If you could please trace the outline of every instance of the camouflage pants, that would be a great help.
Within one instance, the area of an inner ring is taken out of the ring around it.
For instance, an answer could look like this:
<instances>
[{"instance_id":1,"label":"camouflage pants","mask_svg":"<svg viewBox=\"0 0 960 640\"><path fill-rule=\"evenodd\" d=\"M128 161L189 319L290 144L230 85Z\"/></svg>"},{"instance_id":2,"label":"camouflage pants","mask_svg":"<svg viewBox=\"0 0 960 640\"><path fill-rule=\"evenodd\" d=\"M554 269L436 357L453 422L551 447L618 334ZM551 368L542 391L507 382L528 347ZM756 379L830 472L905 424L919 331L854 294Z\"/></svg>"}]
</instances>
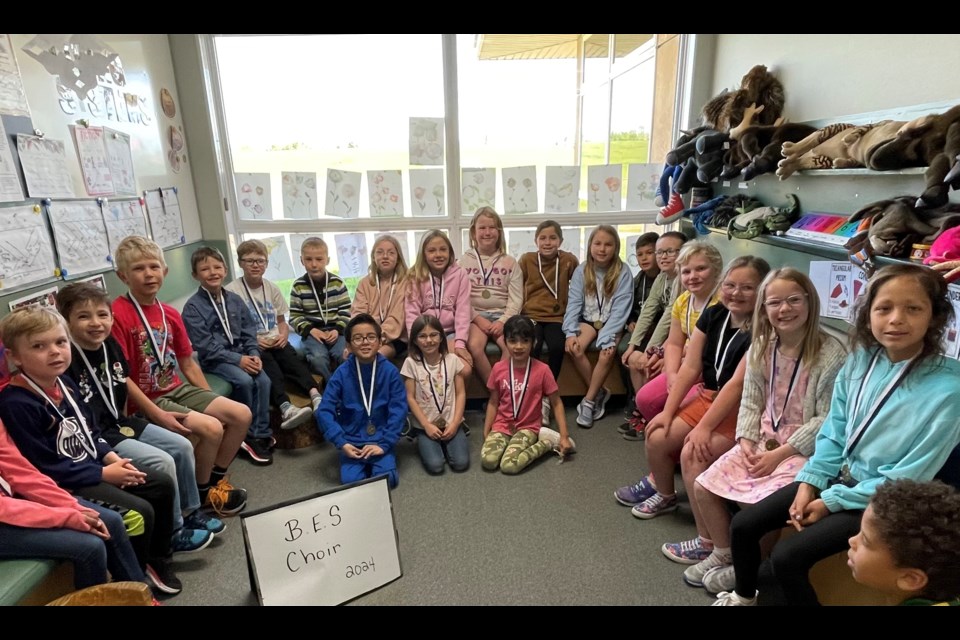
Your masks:
<instances>
[{"instance_id":1,"label":"camouflage pants","mask_svg":"<svg viewBox=\"0 0 960 640\"><path fill-rule=\"evenodd\" d=\"M483 443L481 454L483 468L487 470L495 470L499 467L502 472L509 475L518 474L532 462L551 450L551 446L547 442L538 442L538 436L534 431L527 429L520 429L511 438L500 432L492 431Z\"/></svg>"}]
</instances>

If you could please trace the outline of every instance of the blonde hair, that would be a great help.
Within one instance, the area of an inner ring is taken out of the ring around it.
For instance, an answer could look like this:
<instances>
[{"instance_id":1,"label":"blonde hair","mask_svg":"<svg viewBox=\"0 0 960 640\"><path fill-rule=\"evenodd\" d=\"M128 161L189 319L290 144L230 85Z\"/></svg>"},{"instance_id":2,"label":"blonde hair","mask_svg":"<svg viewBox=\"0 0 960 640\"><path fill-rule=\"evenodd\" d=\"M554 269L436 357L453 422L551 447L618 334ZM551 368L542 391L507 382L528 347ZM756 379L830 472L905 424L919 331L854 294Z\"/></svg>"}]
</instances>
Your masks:
<instances>
[{"instance_id":1,"label":"blonde hair","mask_svg":"<svg viewBox=\"0 0 960 640\"><path fill-rule=\"evenodd\" d=\"M269 259L269 253L266 246L262 241L255 239L250 239L242 242L237 248L237 253L238 261L242 259L245 256L251 254L260 254Z\"/></svg>"},{"instance_id":2,"label":"blonde hair","mask_svg":"<svg viewBox=\"0 0 960 640\"><path fill-rule=\"evenodd\" d=\"M301 256L302 256L305 249L312 249L310 248L323 249L329 251L327 243L322 238L315 236L311 236L303 241L300 248Z\"/></svg>"},{"instance_id":3,"label":"blonde hair","mask_svg":"<svg viewBox=\"0 0 960 640\"><path fill-rule=\"evenodd\" d=\"M415 263L408 273L408 279L416 283L423 282L429 279L430 275L430 270L425 257L425 248L428 243L436 238L442 238L448 246L449 254L449 260L446 268L449 268L455 261L455 255L452 243L447 235L442 231L438 229L433 229L426 233L422 239Z\"/></svg>"},{"instance_id":4,"label":"blonde hair","mask_svg":"<svg viewBox=\"0 0 960 640\"><path fill-rule=\"evenodd\" d=\"M623 267L623 263L619 256L620 250L620 238L615 228L610 225L598 225L590 234L587 244L587 254L584 271L585 289L588 295L593 295L597 294L596 283L596 266L590 248L595 237L600 231L606 233L614 239L615 246L612 261L605 274L603 286L605 295L610 296L614 293Z\"/></svg>"},{"instance_id":5,"label":"blonde hair","mask_svg":"<svg viewBox=\"0 0 960 640\"><path fill-rule=\"evenodd\" d=\"M471 220L469 231L469 240L471 248L478 251L478 243L476 239L476 227L479 217L484 216L491 218L494 222L498 230L497 250L501 253L506 253L506 245L504 227L500 216L492 207L484 206L478 209Z\"/></svg>"},{"instance_id":6,"label":"blonde hair","mask_svg":"<svg viewBox=\"0 0 960 640\"><path fill-rule=\"evenodd\" d=\"M801 345L801 359L808 367L812 367L818 360L822 346L827 337L820 329L819 321L820 309L819 297L814 285L808 276L802 272L791 267L783 267L770 272L762 282L757 293L757 300L754 312L750 365L762 368L767 350L777 337L775 330L770 322L765 305L768 287L773 281L781 280L793 283L802 289L806 297L808 316Z\"/></svg>"},{"instance_id":7,"label":"blonde hair","mask_svg":"<svg viewBox=\"0 0 960 640\"><path fill-rule=\"evenodd\" d=\"M377 246L382 242L388 242L392 244L397 254L397 261L395 269L396 282L402 282L406 276L408 270L404 258L399 242L393 235L383 235L376 238L371 249L370 257L369 276L369 282L375 285L378 272L375 255Z\"/></svg>"},{"instance_id":8,"label":"blonde hair","mask_svg":"<svg viewBox=\"0 0 960 640\"><path fill-rule=\"evenodd\" d=\"M714 280L710 297L715 293L720 281L720 277L724 267L722 255L716 247L706 242L699 240L687 242L683 245L676 259L676 264L681 268L697 255L704 255L710 265ZM680 272L679 267L677 271L678 276L674 281L674 300L678 297L683 285L679 276Z\"/></svg>"},{"instance_id":9,"label":"blonde hair","mask_svg":"<svg viewBox=\"0 0 960 640\"><path fill-rule=\"evenodd\" d=\"M7 349L14 350L18 348L17 341L21 338L43 333L52 329L57 326L62 326L69 336L67 324L63 317L52 309L35 305L14 310L0 321L0 338Z\"/></svg>"},{"instance_id":10,"label":"blonde hair","mask_svg":"<svg viewBox=\"0 0 960 640\"><path fill-rule=\"evenodd\" d=\"M115 263L117 271L126 273L132 262L143 259L153 259L158 260L163 268L167 268L162 248L153 240L140 236L132 235L123 239L116 248Z\"/></svg>"}]
</instances>

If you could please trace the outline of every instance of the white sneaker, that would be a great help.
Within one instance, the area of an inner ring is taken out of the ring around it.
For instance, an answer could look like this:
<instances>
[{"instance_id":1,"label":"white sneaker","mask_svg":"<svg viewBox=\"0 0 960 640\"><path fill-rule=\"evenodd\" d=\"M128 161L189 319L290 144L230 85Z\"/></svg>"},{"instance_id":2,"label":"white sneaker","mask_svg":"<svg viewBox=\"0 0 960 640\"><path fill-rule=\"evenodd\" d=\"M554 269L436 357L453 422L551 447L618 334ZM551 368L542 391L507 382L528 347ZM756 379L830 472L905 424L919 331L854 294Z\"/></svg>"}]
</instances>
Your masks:
<instances>
[{"instance_id":1,"label":"white sneaker","mask_svg":"<svg viewBox=\"0 0 960 640\"><path fill-rule=\"evenodd\" d=\"M541 406L541 426L546 428L550 426L551 418L551 407L550 402L548 398L543 398Z\"/></svg>"},{"instance_id":2,"label":"white sneaker","mask_svg":"<svg viewBox=\"0 0 960 640\"><path fill-rule=\"evenodd\" d=\"M538 440L542 442L547 442L555 451L559 451L561 435L556 431L548 427L541 427L539 433ZM572 437L568 437L571 446L570 453L574 452L576 449L575 443Z\"/></svg>"},{"instance_id":3,"label":"white sneaker","mask_svg":"<svg viewBox=\"0 0 960 640\"><path fill-rule=\"evenodd\" d=\"M322 399L322 395L318 393L317 395L311 397L311 405L314 412L320 406Z\"/></svg>"},{"instance_id":4,"label":"white sneaker","mask_svg":"<svg viewBox=\"0 0 960 640\"><path fill-rule=\"evenodd\" d=\"M736 585L736 579L734 567L731 563L730 565L715 567L707 571L703 576L702 581L702 585L707 592L711 594L718 594L725 591L733 592Z\"/></svg>"},{"instance_id":5,"label":"white sneaker","mask_svg":"<svg viewBox=\"0 0 960 640\"><path fill-rule=\"evenodd\" d=\"M313 413L311 407L297 407L291 404L282 415L282 421L280 427L283 430L290 430L298 427L310 419Z\"/></svg>"},{"instance_id":6,"label":"white sneaker","mask_svg":"<svg viewBox=\"0 0 960 640\"><path fill-rule=\"evenodd\" d=\"M593 419L594 409L594 403L585 399L583 399L577 406L578 414L576 418L576 423L581 427L589 429L593 427L594 417Z\"/></svg>"},{"instance_id":7,"label":"white sneaker","mask_svg":"<svg viewBox=\"0 0 960 640\"><path fill-rule=\"evenodd\" d=\"M729 592L725 591L717 594L717 600L710 606L756 606L757 602L756 596L752 598L744 598L740 596L735 592Z\"/></svg>"},{"instance_id":8,"label":"white sneaker","mask_svg":"<svg viewBox=\"0 0 960 640\"><path fill-rule=\"evenodd\" d=\"M699 587L705 586L704 581L706 575L715 569L731 566L732 560L730 557L721 557L715 550L706 558L698 563L691 566L686 569L683 574L683 581L690 586ZM720 589L712 593L717 593L724 591L732 590L733 586L727 589Z\"/></svg>"}]
</instances>

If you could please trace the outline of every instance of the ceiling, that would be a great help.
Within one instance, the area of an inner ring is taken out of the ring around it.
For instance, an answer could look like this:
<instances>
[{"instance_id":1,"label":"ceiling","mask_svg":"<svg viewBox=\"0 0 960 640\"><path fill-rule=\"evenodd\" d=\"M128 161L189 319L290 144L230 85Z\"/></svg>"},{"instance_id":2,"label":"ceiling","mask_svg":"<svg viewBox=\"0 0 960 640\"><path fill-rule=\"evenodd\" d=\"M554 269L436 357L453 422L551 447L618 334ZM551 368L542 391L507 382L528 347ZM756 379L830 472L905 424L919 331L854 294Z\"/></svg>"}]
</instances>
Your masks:
<instances>
[{"instance_id":1,"label":"ceiling","mask_svg":"<svg viewBox=\"0 0 960 640\"><path fill-rule=\"evenodd\" d=\"M483 60L559 59L564 58L576 58L578 39L584 36L584 50L587 58L604 58L608 56L608 34L478 34L477 40L478 59ZM616 34L615 45L617 58L622 57L641 46L652 38L654 34Z\"/></svg>"}]
</instances>

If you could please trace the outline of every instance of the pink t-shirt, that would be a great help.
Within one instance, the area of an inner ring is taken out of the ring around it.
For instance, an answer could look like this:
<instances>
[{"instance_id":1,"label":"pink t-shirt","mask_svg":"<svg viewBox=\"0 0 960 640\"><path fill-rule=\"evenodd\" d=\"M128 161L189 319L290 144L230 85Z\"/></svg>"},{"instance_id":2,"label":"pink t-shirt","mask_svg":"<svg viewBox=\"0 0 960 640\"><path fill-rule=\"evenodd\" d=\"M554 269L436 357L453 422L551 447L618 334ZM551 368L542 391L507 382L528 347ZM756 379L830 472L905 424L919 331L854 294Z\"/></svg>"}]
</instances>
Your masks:
<instances>
[{"instance_id":1,"label":"pink t-shirt","mask_svg":"<svg viewBox=\"0 0 960 640\"><path fill-rule=\"evenodd\" d=\"M525 369L515 368L513 384L509 381L510 374L509 361L498 361L493 367L492 372L487 382L487 388L491 391L497 390L499 397L499 403L492 430L511 436L519 429L528 429L538 434L541 424L541 399L558 391L558 386L547 364L532 357L529 362L531 367L528 383L524 388ZM514 419L511 391L519 409L518 417Z\"/></svg>"}]
</instances>

